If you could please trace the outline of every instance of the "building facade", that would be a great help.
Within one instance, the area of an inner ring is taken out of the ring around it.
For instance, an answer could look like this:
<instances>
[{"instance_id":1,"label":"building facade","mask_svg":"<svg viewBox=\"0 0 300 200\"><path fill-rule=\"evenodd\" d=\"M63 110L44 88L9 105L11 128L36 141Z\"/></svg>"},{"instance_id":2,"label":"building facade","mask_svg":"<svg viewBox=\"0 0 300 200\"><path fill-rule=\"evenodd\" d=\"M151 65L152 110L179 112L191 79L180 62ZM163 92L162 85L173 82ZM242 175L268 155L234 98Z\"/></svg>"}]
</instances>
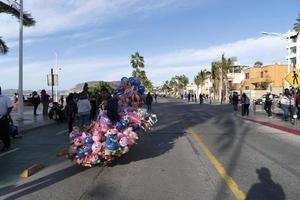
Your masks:
<instances>
[{"instance_id":1,"label":"building facade","mask_svg":"<svg viewBox=\"0 0 300 200\"><path fill-rule=\"evenodd\" d=\"M288 52L288 57L287 55L288 63L289 61L291 67L298 67L296 68L300 69L300 38L299 33L298 33L295 31L290 31L292 32L288 32L287 38L288 40L288 44L287 48Z\"/></svg>"},{"instance_id":2,"label":"building facade","mask_svg":"<svg viewBox=\"0 0 300 200\"><path fill-rule=\"evenodd\" d=\"M242 91L259 90L271 91L273 93L277 94L281 93L284 87L285 81L284 81L286 76L288 72L288 66L286 65L279 64L276 64L272 65L268 65L260 67L253 67L245 69L244 70L245 75L245 79L242 83L241 88Z\"/></svg>"}]
</instances>

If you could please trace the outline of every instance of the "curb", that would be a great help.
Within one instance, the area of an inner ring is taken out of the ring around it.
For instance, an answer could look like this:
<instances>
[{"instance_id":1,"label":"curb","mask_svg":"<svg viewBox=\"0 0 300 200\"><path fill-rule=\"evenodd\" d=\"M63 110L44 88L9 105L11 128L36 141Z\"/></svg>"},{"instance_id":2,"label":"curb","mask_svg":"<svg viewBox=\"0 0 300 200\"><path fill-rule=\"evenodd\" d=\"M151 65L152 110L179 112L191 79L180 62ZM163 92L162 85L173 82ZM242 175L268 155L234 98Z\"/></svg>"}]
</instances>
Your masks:
<instances>
[{"instance_id":1,"label":"curb","mask_svg":"<svg viewBox=\"0 0 300 200\"><path fill-rule=\"evenodd\" d=\"M295 129L279 125L264 121L257 120L244 118L243 119L250 121L266 126L276 129L289 133L300 136L300 130Z\"/></svg>"},{"instance_id":2,"label":"curb","mask_svg":"<svg viewBox=\"0 0 300 200\"><path fill-rule=\"evenodd\" d=\"M38 172L44 168L44 165L40 164L35 164L31 166L23 171L20 176L24 178L28 177Z\"/></svg>"}]
</instances>

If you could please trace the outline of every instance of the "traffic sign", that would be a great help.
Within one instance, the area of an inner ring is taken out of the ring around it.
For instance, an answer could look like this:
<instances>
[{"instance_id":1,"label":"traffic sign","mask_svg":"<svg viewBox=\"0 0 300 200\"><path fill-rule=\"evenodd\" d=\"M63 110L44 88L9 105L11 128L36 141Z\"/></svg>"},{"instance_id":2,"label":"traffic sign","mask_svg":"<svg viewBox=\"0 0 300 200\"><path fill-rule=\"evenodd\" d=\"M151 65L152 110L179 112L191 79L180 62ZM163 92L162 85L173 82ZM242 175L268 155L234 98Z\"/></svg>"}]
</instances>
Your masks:
<instances>
[{"instance_id":1,"label":"traffic sign","mask_svg":"<svg viewBox=\"0 0 300 200\"><path fill-rule=\"evenodd\" d=\"M285 77L285 79L292 87L296 88L300 87L300 72L297 68L293 67L289 74Z\"/></svg>"}]
</instances>

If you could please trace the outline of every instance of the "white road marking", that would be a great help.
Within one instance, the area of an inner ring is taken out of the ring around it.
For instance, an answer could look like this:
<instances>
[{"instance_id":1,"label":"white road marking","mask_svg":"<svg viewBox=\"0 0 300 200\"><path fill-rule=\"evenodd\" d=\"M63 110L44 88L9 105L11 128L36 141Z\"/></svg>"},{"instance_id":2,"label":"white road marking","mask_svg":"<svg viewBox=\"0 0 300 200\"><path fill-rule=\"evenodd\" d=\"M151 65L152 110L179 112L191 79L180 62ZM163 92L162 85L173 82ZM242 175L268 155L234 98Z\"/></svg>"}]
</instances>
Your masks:
<instances>
[{"instance_id":1,"label":"white road marking","mask_svg":"<svg viewBox=\"0 0 300 200\"><path fill-rule=\"evenodd\" d=\"M60 135L64 133L67 133L68 131L69 130L65 130L61 131L57 133L56 134L56 135Z\"/></svg>"},{"instance_id":2,"label":"white road marking","mask_svg":"<svg viewBox=\"0 0 300 200\"><path fill-rule=\"evenodd\" d=\"M14 152L18 150L20 150L20 148L16 148L11 150L10 150L1 154L0 153L0 157L4 156L10 153Z\"/></svg>"}]
</instances>

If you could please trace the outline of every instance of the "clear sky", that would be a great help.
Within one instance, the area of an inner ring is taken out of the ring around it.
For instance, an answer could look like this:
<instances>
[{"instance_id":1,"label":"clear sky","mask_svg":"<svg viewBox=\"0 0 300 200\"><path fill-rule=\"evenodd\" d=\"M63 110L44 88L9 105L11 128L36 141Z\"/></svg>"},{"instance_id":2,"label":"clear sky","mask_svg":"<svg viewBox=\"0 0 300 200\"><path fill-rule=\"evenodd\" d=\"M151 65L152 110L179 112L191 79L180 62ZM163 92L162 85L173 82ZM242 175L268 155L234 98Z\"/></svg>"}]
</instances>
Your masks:
<instances>
[{"instance_id":1,"label":"clear sky","mask_svg":"<svg viewBox=\"0 0 300 200\"><path fill-rule=\"evenodd\" d=\"M292 28L300 12L300 0L166 0L49 0L45 1L37 0L24 0L24 9L32 14L37 22L36 27L24 28L24 89L36 89L47 88L46 76L55 65L55 51L58 55L58 65L61 69L60 74L60 89L68 89L78 83L87 81L102 80L118 80L124 76L130 76L132 70L129 64L130 55L136 51L143 55L145 60L145 69L148 76L156 86L176 75L186 74L192 82L194 76L202 69L210 69L210 63L220 58L223 52L227 57L236 56L241 65L253 65L254 61L261 60L264 64L285 63L286 52L285 47L287 41L279 37L268 37L262 36L261 31L285 33ZM12 17L1 13L0 18L0 34L10 47L9 53L5 55L0 55L0 85L5 89L18 87L18 21Z\"/></svg>"}]
</instances>

